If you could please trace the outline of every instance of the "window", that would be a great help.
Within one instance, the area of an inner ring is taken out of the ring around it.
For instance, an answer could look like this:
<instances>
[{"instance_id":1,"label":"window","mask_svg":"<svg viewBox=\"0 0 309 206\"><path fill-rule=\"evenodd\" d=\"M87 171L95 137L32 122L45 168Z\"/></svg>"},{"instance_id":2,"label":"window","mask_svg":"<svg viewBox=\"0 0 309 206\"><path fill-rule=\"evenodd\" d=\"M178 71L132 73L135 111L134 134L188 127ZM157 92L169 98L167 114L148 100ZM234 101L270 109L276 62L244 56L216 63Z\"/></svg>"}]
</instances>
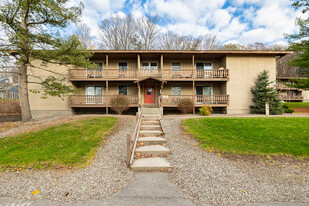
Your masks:
<instances>
[{"instance_id":1,"label":"window","mask_svg":"<svg viewBox=\"0 0 309 206\"><path fill-rule=\"evenodd\" d=\"M158 67L157 63L150 63L150 66L151 70L157 70L158 68Z\"/></svg>"},{"instance_id":2,"label":"window","mask_svg":"<svg viewBox=\"0 0 309 206\"><path fill-rule=\"evenodd\" d=\"M103 69L103 63L101 62L94 62L95 66L96 64L96 69Z\"/></svg>"},{"instance_id":3,"label":"window","mask_svg":"<svg viewBox=\"0 0 309 206\"><path fill-rule=\"evenodd\" d=\"M118 90L118 94L121 95L128 95L128 90L127 86L119 86Z\"/></svg>"},{"instance_id":4,"label":"window","mask_svg":"<svg viewBox=\"0 0 309 206\"><path fill-rule=\"evenodd\" d=\"M86 95L102 95L103 92L101 91L103 91L101 86L87 86L86 89Z\"/></svg>"},{"instance_id":5,"label":"window","mask_svg":"<svg viewBox=\"0 0 309 206\"><path fill-rule=\"evenodd\" d=\"M126 70L127 68L127 62L119 62L118 65L119 66L119 70Z\"/></svg>"},{"instance_id":6,"label":"window","mask_svg":"<svg viewBox=\"0 0 309 206\"><path fill-rule=\"evenodd\" d=\"M93 62L94 66L95 64L95 69L87 69L87 77L90 78L99 78L103 76L103 63L101 62Z\"/></svg>"},{"instance_id":7,"label":"window","mask_svg":"<svg viewBox=\"0 0 309 206\"><path fill-rule=\"evenodd\" d=\"M171 95L181 95L181 87L179 86L172 86L171 89Z\"/></svg>"},{"instance_id":8,"label":"window","mask_svg":"<svg viewBox=\"0 0 309 206\"><path fill-rule=\"evenodd\" d=\"M172 70L180 70L181 68L181 63L179 62L172 62Z\"/></svg>"},{"instance_id":9,"label":"window","mask_svg":"<svg viewBox=\"0 0 309 206\"><path fill-rule=\"evenodd\" d=\"M212 63L196 63L196 69L199 70L203 70L212 69Z\"/></svg>"},{"instance_id":10,"label":"window","mask_svg":"<svg viewBox=\"0 0 309 206\"><path fill-rule=\"evenodd\" d=\"M142 63L142 69L145 70L149 69L149 63Z\"/></svg>"},{"instance_id":11,"label":"window","mask_svg":"<svg viewBox=\"0 0 309 206\"><path fill-rule=\"evenodd\" d=\"M211 71L212 69L212 63L196 63L196 76L199 78L211 78L213 76L213 72Z\"/></svg>"},{"instance_id":12,"label":"window","mask_svg":"<svg viewBox=\"0 0 309 206\"><path fill-rule=\"evenodd\" d=\"M196 95L211 95L212 93L212 87L210 86L196 86Z\"/></svg>"},{"instance_id":13,"label":"window","mask_svg":"<svg viewBox=\"0 0 309 206\"><path fill-rule=\"evenodd\" d=\"M152 87L147 87L147 95L152 95L153 90Z\"/></svg>"},{"instance_id":14,"label":"window","mask_svg":"<svg viewBox=\"0 0 309 206\"><path fill-rule=\"evenodd\" d=\"M149 69L152 70L157 70L158 68L158 64L155 62L143 62L142 65L142 69L145 70Z\"/></svg>"}]
</instances>

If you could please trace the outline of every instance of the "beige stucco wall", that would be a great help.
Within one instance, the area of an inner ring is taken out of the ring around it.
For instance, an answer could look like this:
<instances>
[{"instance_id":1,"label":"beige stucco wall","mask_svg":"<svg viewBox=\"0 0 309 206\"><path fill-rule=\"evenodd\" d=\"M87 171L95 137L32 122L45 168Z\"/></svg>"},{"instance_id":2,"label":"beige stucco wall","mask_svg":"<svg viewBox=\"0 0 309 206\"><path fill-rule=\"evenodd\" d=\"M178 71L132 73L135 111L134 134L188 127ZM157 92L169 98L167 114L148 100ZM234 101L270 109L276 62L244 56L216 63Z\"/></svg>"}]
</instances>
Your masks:
<instances>
[{"instance_id":1,"label":"beige stucco wall","mask_svg":"<svg viewBox=\"0 0 309 206\"><path fill-rule=\"evenodd\" d=\"M133 69L137 70L137 60L135 59L110 59L109 62L109 69L117 69L119 68L118 65L119 62L127 62L128 69L131 69L129 70Z\"/></svg>"},{"instance_id":2,"label":"beige stucco wall","mask_svg":"<svg viewBox=\"0 0 309 206\"><path fill-rule=\"evenodd\" d=\"M245 114L250 112L250 105L252 105L252 99L251 88L253 87L258 75L264 70L269 71L269 80L275 82L276 78L276 65L275 56L270 56L266 57L260 56L256 56L252 57L248 56L226 56L226 66L229 71L229 80L226 86L227 94L230 95L230 103L227 109L227 113L232 114Z\"/></svg>"},{"instance_id":3,"label":"beige stucco wall","mask_svg":"<svg viewBox=\"0 0 309 206\"><path fill-rule=\"evenodd\" d=\"M302 92L303 98L304 96L303 102L309 102L309 90L303 90Z\"/></svg>"},{"instance_id":4,"label":"beige stucco wall","mask_svg":"<svg viewBox=\"0 0 309 206\"><path fill-rule=\"evenodd\" d=\"M53 116L59 116L70 115L72 114L72 110L69 105L67 96L64 100L58 97L50 97L50 96L46 99L42 99L42 94L36 94L29 91L29 100L31 112L33 118L37 118ZM40 62L36 60L31 63L36 66L40 67L43 69L35 68L30 68L28 71L29 79L28 90L36 90L42 93L43 90L40 84L30 83L33 82L40 82L50 75L56 75L52 73L45 70L47 69L57 73L62 74L58 77L68 77L68 67L52 64L48 64L46 68L40 66ZM64 82L69 85L73 85L68 81ZM40 77L39 79L35 77Z\"/></svg>"}]
</instances>

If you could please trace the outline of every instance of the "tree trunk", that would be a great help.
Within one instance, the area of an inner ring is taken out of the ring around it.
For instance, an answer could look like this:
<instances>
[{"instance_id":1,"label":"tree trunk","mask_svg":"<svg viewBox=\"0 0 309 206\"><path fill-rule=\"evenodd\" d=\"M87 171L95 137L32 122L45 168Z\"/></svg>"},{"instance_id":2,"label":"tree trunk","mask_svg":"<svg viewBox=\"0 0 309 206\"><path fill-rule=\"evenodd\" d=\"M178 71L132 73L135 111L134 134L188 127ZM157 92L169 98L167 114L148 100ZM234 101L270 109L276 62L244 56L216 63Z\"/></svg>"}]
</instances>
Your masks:
<instances>
[{"instance_id":1,"label":"tree trunk","mask_svg":"<svg viewBox=\"0 0 309 206\"><path fill-rule=\"evenodd\" d=\"M21 107L22 115L22 121L24 122L32 120L32 118L30 108L28 92L28 82L27 69L27 65L25 64L20 64L19 71L19 90Z\"/></svg>"}]
</instances>

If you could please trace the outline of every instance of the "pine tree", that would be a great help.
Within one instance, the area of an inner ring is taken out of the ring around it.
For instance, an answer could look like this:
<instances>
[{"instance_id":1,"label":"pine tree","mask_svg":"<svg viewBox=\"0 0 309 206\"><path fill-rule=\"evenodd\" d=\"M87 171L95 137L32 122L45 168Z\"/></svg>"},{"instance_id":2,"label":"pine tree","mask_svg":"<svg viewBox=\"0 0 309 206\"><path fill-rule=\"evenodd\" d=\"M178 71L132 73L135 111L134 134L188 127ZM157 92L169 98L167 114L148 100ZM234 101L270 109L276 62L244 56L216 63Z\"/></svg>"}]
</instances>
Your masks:
<instances>
[{"instance_id":1,"label":"pine tree","mask_svg":"<svg viewBox=\"0 0 309 206\"><path fill-rule=\"evenodd\" d=\"M268 71L264 71L260 74L259 73L258 78L256 82L255 81L255 85L251 90L251 91L254 97L253 96L252 101L256 104L251 106L250 107L250 112L253 114L265 114L265 105L268 101L269 105L269 110L270 114L276 115L278 114L282 114L283 112L281 101L279 98L277 90L273 87L269 86L272 82L269 81L269 76Z\"/></svg>"},{"instance_id":2,"label":"pine tree","mask_svg":"<svg viewBox=\"0 0 309 206\"><path fill-rule=\"evenodd\" d=\"M298 83L294 85L288 85L297 88L305 89L309 89L309 39L308 41L309 33L309 19L307 14L307 18L303 19L301 18L297 18L296 21L296 25L299 26L299 32L295 34L285 36L289 40L290 46L289 50L290 49L294 51L296 55L296 58L292 59L290 63L291 65L299 68L299 75L307 77L306 79L298 79L292 80ZM308 0L292 0L292 5L296 10L301 9L303 13L307 13L309 10L309 4Z\"/></svg>"}]
</instances>

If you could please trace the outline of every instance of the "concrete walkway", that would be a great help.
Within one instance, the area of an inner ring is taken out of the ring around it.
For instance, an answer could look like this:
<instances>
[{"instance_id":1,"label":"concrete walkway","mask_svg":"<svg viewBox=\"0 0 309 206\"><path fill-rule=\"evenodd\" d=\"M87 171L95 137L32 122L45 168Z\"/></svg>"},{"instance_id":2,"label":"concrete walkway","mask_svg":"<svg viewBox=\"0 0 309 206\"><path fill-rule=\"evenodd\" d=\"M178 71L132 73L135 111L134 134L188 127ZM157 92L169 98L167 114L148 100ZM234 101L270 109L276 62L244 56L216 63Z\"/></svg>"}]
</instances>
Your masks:
<instances>
[{"instance_id":1,"label":"concrete walkway","mask_svg":"<svg viewBox=\"0 0 309 206\"><path fill-rule=\"evenodd\" d=\"M39 206L43 205L50 206L93 206L100 205L105 206L109 205L126 206L145 206L143 205L152 206L162 205L177 206L191 206L195 205L189 200L185 198L187 197L179 191L176 185L169 182L167 173L141 173L137 172L134 174L134 178L132 182L121 190L113 195L112 197L100 200L89 200L81 202L69 203L57 202L53 202L46 200L23 201L19 200L15 200L11 198L0 198L0 206L18 206Z\"/></svg>"}]
</instances>

